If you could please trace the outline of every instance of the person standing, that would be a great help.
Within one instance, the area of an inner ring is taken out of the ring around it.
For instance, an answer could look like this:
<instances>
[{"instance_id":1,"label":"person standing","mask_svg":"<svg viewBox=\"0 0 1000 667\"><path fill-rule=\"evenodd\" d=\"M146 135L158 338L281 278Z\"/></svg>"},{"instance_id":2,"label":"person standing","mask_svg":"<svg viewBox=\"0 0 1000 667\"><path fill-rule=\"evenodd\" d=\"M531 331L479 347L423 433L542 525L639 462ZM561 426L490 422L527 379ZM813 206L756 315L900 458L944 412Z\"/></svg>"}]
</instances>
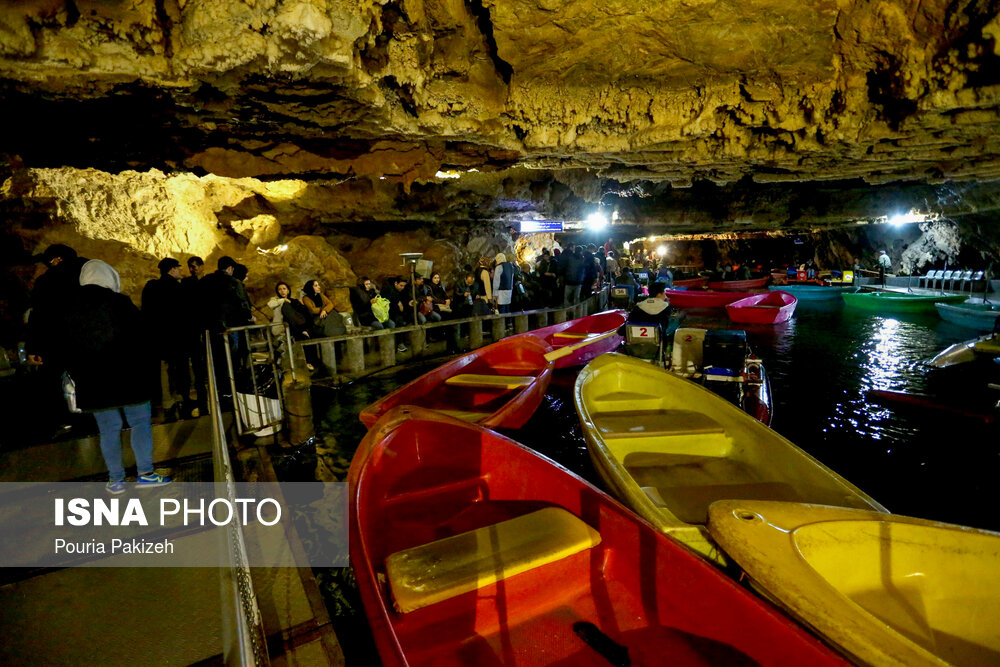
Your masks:
<instances>
[{"instance_id":1,"label":"person standing","mask_svg":"<svg viewBox=\"0 0 1000 667\"><path fill-rule=\"evenodd\" d=\"M581 288L584 281L585 271L585 265L577 247L570 245L560 257L559 266L564 283L564 306L573 306L580 300Z\"/></svg>"},{"instance_id":2,"label":"person standing","mask_svg":"<svg viewBox=\"0 0 1000 667\"><path fill-rule=\"evenodd\" d=\"M221 256L217 264L217 270L201 279L198 284L200 295L200 312L203 331L207 330L210 336L217 382L223 395L228 394L228 366L222 333L228 328L246 325L251 321L251 313L246 302L240 296L241 287L233 276L237 263L230 256Z\"/></svg>"},{"instance_id":3,"label":"person standing","mask_svg":"<svg viewBox=\"0 0 1000 667\"><path fill-rule=\"evenodd\" d=\"M180 322L184 319L184 296L181 284L180 262L167 256L158 263L160 278L148 281L142 290L141 307L153 353L150 370L151 392L154 413L161 419L166 416L171 421L190 415L190 411L183 409L189 400L190 376L184 335L178 331ZM163 393L161 363L165 363L167 372L167 393Z\"/></svg>"},{"instance_id":4,"label":"person standing","mask_svg":"<svg viewBox=\"0 0 1000 667\"><path fill-rule=\"evenodd\" d=\"M878 266L880 283L882 287L886 287L886 279L885 275L887 270L891 269L891 260L885 250L881 250L877 262Z\"/></svg>"},{"instance_id":5,"label":"person standing","mask_svg":"<svg viewBox=\"0 0 1000 667\"><path fill-rule=\"evenodd\" d=\"M184 411L191 416L208 415L207 390L207 372L201 313L201 293L199 282L204 273L204 262L200 256L190 256L186 263L190 275L180 280L186 315L182 318L180 326L187 356L190 360L196 396L196 403L193 407L188 401Z\"/></svg>"},{"instance_id":6,"label":"person standing","mask_svg":"<svg viewBox=\"0 0 1000 667\"><path fill-rule=\"evenodd\" d=\"M154 471L149 384L145 377L150 351L146 344L140 311L126 295L120 294L120 280L116 271L102 260L89 260L80 271L80 289L73 301L67 304L66 326L61 328L53 347L53 353L66 369L75 386L77 408L92 413L98 425L101 451L110 475L105 489L114 496L125 491L125 472L122 461L121 438L123 423L128 422L130 442L137 464L137 486L160 486L173 480Z\"/></svg>"},{"instance_id":7,"label":"person standing","mask_svg":"<svg viewBox=\"0 0 1000 667\"><path fill-rule=\"evenodd\" d=\"M25 333L25 344L26 360L29 365L39 367L39 385L44 394L44 404L50 405L53 412L51 416L56 427L52 437L57 437L70 430L75 421L67 410L62 395L60 378L64 370L50 355L54 339L59 336L65 327L64 316L66 305L74 302L80 286L79 278L82 266L89 260L78 256L74 249L62 244L54 244L47 247L39 259L45 264L45 271L35 279L33 288L30 294L30 308Z\"/></svg>"},{"instance_id":8,"label":"person standing","mask_svg":"<svg viewBox=\"0 0 1000 667\"><path fill-rule=\"evenodd\" d=\"M514 282L514 267L512 263L508 262L504 253L498 253L495 257L495 261L496 265L494 269L492 282L494 290L492 296L495 304L499 313L509 313L512 299Z\"/></svg>"}]
</instances>

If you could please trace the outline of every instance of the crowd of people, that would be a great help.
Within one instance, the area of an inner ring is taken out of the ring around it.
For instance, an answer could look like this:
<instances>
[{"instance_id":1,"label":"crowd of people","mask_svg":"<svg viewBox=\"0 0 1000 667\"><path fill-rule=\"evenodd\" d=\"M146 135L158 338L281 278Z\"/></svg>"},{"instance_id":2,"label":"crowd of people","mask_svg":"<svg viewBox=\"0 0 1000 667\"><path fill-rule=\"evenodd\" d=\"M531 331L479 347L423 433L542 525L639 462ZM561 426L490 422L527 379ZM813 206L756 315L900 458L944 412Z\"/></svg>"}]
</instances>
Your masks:
<instances>
[{"instance_id":1,"label":"crowd of people","mask_svg":"<svg viewBox=\"0 0 1000 667\"><path fill-rule=\"evenodd\" d=\"M139 306L120 291L120 278L114 268L102 260L81 257L69 246L54 243L41 255L47 269L35 280L25 338L26 359L54 389L61 390L71 410L92 413L100 431L101 450L109 471L108 492L116 494L126 490L121 451L123 430L130 429L130 444L137 461L137 484L167 484L171 479L152 470L152 423L207 414L207 368L203 332L218 333L255 323L254 312L262 312L274 323L287 324L295 340L323 338L348 332L348 323L337 310L320 279L309 280L299 289L280 281L266 304L268 312L254 306L246 290L247 268L227 255L219 258L214 271L209 271L200 257L189 257L185 264L169 256L157 263L158 275L144 285ZM572 245L543 251L533 264L512 262L504 252L464 267L450 282L439 272L416 277L411 287L408 276L391 276L379 288L365 275L349 291L355 324L377 330L490 314L572 305L588 297L605 282L633 280L628 259L619 259L609 246ZM240 344L232 337L211 336L218 377L227 374L225 347ZM307 362L312 369L320 362L317 346L306 346ZM401 341L396 349L407 350Z\"/></svg>"}]
</instances>

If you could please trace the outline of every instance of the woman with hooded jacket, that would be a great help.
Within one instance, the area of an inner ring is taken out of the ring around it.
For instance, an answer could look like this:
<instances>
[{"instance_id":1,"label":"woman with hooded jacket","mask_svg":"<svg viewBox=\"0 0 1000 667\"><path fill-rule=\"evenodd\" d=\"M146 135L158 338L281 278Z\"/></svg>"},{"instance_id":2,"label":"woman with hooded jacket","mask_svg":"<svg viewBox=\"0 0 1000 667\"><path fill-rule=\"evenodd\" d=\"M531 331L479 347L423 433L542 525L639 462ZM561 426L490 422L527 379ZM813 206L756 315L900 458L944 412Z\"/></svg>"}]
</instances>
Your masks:
<instances>
[{"instance_id":1,"label":"woman with hooded jacket","mask_svg":"<svg viewBox=\"0 0 1000 667\"><path fill-rule=\"evenodd\" d=\"M57 344L57 356L75 386L76 403L79 410L93 414L99 428L101 451L109 472L107 492L117 495L125 491L121 435L123 423L127 422L131 432L130 443L136 459L138 486L154 486L169 483L171 478L155 473L153 466L149 384L144 376L151 351L145 343L143 324L139 310L126 295L120 294L120 280L116 271L102 260L89 260L82 268L80 274L81 288L67 308Z\"/></svg>"}]
</instances>

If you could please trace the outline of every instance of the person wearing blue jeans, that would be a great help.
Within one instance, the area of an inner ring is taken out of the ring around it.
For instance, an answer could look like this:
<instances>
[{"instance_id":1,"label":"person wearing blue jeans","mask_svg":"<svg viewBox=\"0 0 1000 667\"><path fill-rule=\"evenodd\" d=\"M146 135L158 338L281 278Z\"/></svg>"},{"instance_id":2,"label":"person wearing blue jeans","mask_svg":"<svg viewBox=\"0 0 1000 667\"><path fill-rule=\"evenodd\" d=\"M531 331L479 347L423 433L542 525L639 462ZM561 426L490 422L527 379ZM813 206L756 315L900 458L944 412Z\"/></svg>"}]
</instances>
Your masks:
<instances>
[{"instance_id":1,"label":"person wearing blue jeans","mask_svg":"<svg viewBox=\"0 0 1000 667\"><path fill-rule=\"evenodd\" d=\"M150 396L149 382L144 379L148 361L152 353L139 311L127 296L120 294L120 280L116 271L102 260L90 260L81 269L79 291L61 314L56 334L55 361L65 368L74 387L77 409L93 414L99 429L102 454L109 472L107 492L117 495L126 490L121 448L123 420L127 421L131 431L131 444L137 463L137 486L156 486L172 482L171 478L157 473L153 469Z\"/></svg>"},{"instance_id":2,"label":"person wearing blue jeans","mask_svg":"<svg viewBox=\"0 0 1000 667\"><path fill-rule=\"evenodd\" d=\"M147 479L155 476L152 455L151 404L147 403L95 411L93 415L97 423L100 434L101 451L109 472L109 487L117 482L124 483L125 473L122 462L122 445L121 438L123 418L130 429L130 444L135 457L139 482L146 478L146 484L153 480Z\"/></svg>"}]
</instances>

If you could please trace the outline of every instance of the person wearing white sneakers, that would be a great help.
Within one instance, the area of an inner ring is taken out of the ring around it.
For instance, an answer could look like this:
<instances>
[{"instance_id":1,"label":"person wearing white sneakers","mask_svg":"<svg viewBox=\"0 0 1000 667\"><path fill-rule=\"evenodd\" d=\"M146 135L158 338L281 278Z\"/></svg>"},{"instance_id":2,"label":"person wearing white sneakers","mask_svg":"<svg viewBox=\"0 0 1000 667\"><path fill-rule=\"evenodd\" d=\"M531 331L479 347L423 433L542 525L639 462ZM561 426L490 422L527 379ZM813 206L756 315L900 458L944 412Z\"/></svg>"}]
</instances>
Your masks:
<instances>
[{"instance_id":1,"label":"person wearing white sneakers","mask_svg":"<svg viewBox=\"0 0 1000 667\"><path fill-rule=\"evenodd\" d=\"M171 483L171 478L158 473L153 469L150 396L149 383L145 381L146 361L151 355L139 311L128 296L120 294L120 280L116 271L102 260L91 260L82 267L80 274L81 290L66 308L58 331L53 333L57 340L58 357L75 388L76 406L80 411L92 413L98 425L102 454L109 472L107 492L116 495L126 490L121 437L124 420L130 429L130 442L137 464L137 487L156 486Z\"/></svg>"}]
</instances>

